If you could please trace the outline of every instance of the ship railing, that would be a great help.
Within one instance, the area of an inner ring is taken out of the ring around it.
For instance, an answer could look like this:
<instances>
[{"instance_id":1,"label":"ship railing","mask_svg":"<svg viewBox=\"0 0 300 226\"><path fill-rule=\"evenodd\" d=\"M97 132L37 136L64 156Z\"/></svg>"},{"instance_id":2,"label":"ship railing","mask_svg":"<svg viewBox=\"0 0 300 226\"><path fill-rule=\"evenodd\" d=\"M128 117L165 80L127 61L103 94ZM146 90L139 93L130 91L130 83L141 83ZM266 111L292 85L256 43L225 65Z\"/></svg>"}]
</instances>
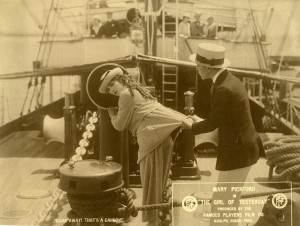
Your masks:
<instances>
[{"instance_id":1,"label":"ship railing","mask_svg":"<svg viewBox=\"0 0 300 226\"><path fill-rule=\"evenodd\" d=\"M271 123L263 122L263 126L276 124L275 126L283 128L289 133L300 134L300 78L283 76L279 74L272 74L264 72L245 70L230 68L228 70L242 80L248 92L249 97L256 105L260 107L268 117L266 120L273 122ZM136 57L139 61L151 63L161 63L169 65L175 65L188 68L195 68L195 64L191 62L169 59L138 54ZM268 129L267 127L262 129Z\"/></svg>"},{"instance_id":2,"label":"ship railing","mask_svg":"<svg viewBox=\"0 0 300 226\"><path fill-rule=\"evenodd\" d=\"M15 130L22 129L31 128L31 124L36 124L43 114L58 115L62 116L63 114L64 99L65 93L70 91L78 93L77 96L81 104L88 100L85 89L86 80L90 72L98 65L106 63L111 63L128 64L132 62L130 57L125 57L112 60L89 64L58 68L37 69L32 71L4 74L0 75L0 84L2 88L1 92L0 107L0 138Z\"/></svg>"},{"instance_id":3,"label":"ship railing","mask_svg":"<svg viewBox=\"0 0 300 226\"><path fill-rule=\"evenodd\" d=\"M243 81L248 91L249 97L269 115L289 128L294 133L299 134L300 129L299 118L300 102L296 94L297 87L300 87L300 78L287 77L254 71L248 71L229 68L229 70ZM140 54L136 54L112 60L90 64L80 65L70 67L58 68L39 69L34 71L0 75L0 80L4 85L5 89L9 89L7 83L11 82L17 86L22 81L22 86L26 86L27 79L46 77L46 83L49 88L47 93L55 91L49 90L51 78L58 78L71 76L79 76L76 80L78 90L80 90L80 101L84 102L88 100L85 89L85 83L89 73L98 65L106 63L117 63L123 65L139 66L144 65L148 66L158 64L175 65L184 69L194 69L196 65L191 62L144 55ZM26 91L22 92L20 91L9 96L2 92L1 111L0 116L2 120L2 124L8 123L5 110L3 106L7 105L2 97L7 96L8 102L12 101L18 97L22 101L25 97ZM63 94L73 85L62 84L62 87L52 87L52 89L65 89L58 91ZM13 117L11 117L11 121L20 118L19 112ZM38 111L35 107L32 111L27 112L25 116ZM9 104L15 105L15 109L21 109L22 104ZM51 103L64 96L60 96L47 103ZM9 108L12 112L12 107Z\"/></svg>"}]
</instances>

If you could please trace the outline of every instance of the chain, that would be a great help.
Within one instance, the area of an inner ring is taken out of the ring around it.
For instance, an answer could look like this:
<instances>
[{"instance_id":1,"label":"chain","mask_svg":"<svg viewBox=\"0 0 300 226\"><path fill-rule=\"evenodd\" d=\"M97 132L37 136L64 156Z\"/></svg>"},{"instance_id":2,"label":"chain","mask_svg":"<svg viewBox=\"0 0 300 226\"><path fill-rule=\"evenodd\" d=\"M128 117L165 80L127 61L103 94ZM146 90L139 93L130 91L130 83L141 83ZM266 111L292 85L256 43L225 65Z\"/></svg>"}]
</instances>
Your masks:
<instances>
[{"instance_id":1,"label":"chain","mask_svg":"<svg viewBox=\"0 0 300 226\"><path fill-rule=\"evenodd\" d=\"M66 196L66 195L62 190L58 189L52 194L52 199L50 199L46 201L44 210L40 211L37 218L30 224L35 226L46 225L52 225L53 221L58 217L58 213L63 209L62 207L67 203L68 203Z\"/></svg>"},{"instance_id":2,"label":"chain","mask_svg":"<svg viewBox=\"0 0 300 226\"><path fill-rule=\"evenodd\" d=\"M83 157L87 152L86 148L88 147L90 143L90 139L93 137L93 133L96 129L96 124L98 121L98 117L97 112L93 112L91 117L88 119L88 123L85 127L85 132L83 132L82 137L83 138L79 141L79 145L75 150L75 155L72 156L70 162L68 163L72 166L75 162L80 161L84 158ZM94 154L90 151L88 151L88 154Z\"/></svg>"},{"instance_id":3,"label":"chain","mask_svg":"<svg viewBox=\"0 0 300 226\"><path fill-rule=\"evenodd\" d=\"M45 209L39 212L38 217L33 221L31 225L39 226L42 225L52 225L53 221L58 217L58 213L62 210L62 206L69 202L68 201L65 193L60 189L59 189L54 192L52 196L53 198L45 202ZM86 148L88 147L90 143L90 139L94 136L92 132L96 130L96 125L95 125L98 121L98 116L96 112L93 112L91 117L88 119L88 123L85 127L85 132L83 132L82 138L79 142L79 146L75 149L75 155L72 156L70 161L69 164L71 165L75 164L76 161L78 161L82 160L82 156L84 156L87 152Z\"/></svg>"}]
</instances>

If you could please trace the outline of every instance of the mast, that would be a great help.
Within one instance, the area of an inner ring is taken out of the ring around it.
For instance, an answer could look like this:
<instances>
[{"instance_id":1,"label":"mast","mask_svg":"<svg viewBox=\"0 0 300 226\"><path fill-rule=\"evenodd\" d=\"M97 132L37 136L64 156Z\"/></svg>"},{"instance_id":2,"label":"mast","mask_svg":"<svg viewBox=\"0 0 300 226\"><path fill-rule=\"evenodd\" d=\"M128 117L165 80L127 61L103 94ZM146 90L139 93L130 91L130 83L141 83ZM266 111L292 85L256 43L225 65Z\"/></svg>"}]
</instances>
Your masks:
<instances>
[{"instance_id":1,"label":"mast","mask_svg":"<svg viewBox=\"0 0 300 226\"><path fill-rule=\"evenodd\" d=\"M145 49L145 53L146 55L155 56L157 55L157 43L156 39L157 31L157 18L155 14L158 10L160 8L161 2L160 0L146 0L145 3L145 20L146 36L145 41L146 39Z\"/></svg>"}]
</instances>

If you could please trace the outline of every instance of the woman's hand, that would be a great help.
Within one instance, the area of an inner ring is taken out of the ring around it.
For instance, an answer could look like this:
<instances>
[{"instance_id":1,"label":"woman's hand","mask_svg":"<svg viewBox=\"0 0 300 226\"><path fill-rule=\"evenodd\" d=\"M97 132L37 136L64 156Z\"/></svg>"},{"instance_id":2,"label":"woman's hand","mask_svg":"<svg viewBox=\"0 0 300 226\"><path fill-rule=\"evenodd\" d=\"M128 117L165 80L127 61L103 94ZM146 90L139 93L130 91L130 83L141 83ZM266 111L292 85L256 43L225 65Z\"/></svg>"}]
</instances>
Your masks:
<instances>
[{"instance_id":1,"label":"woman's hand","mask_svg":"<svg viewBox=\"0 0 300 226\"><path fill-rule=\"evenodd\" d=\"M182 123L181 127L184 129L191 129L192 125L194 122L194 120L190 118L187 117L187 118L182 119Z\"/></svg>"},{"instance_id":2,"label":"woman's hand","mask_svg":"<svg viewBox=\"0 0 300 226\"><path fill-rule=\"evenodd\" d=\"M109 107L108 109L108 113L110 117L117 115L118 109L115 107Z\"/></svg>"}]
</instances>

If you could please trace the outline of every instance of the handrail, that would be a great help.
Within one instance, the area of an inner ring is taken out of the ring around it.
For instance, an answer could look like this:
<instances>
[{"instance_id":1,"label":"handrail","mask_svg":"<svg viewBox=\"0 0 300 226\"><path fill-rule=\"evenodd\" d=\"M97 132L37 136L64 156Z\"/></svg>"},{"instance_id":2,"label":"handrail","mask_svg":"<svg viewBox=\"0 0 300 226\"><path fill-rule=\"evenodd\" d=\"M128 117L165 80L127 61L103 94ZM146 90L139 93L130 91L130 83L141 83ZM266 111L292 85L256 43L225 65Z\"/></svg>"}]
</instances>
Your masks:
<instances>
[{"instance_id":1,"label":"handrail","mask_svg":"<svg viewBox=\"0 0 300 226\"><path fill-rule=\"evenodd\" d=\"M131 59L128 55L127 57L119 58L113 60L103 61L95 63L89 64L80 65L65 67L59 68L55 68L39 69L32 71L21 72L5 74L0 75L0 80L11 79L29 78L33 77L44 76L58 76L77 75L85 72L89 72L92 70L97 66L99 66L99 64L112 63L120 63L118 64L127 63L131 63Z\"/></svg>"},{"instance_id":2,"label":"handrail","mask_svg":"<svg viewBox=\"0 0 300 226\"><path fill-rule=\"evenodd\" d=\"M80 65L60 68L39 69L34 71L20 72L16 73L6 74L0 75L0 80L9 79L15 79L32 77L43 76L62 76L78 74L91 71L97 66L101 64L108 63L120 63L118 64L127 63L133 63L136 61L154 63L162 63L172 65L181 66L189 68L195 68L196 64L192 62L185 61L151 56L140 54L136 54L134 55L126 56L121 58L89 64ZM300 84L300 78L287 77L278 75L274 75L266 73L255 71L250 71L231 68L228 68L228 70L238 76L254 78L260 79L273 80L281 82L285 82L296 83Z\"/></svg>"},{"instance_id":3,"label":"handrail","mask_svg":"<svg viewBox=\"0 0 300 226\"><path fill-rule=\"evenodd\" d=\"M259 79L263 79L279 81L284 82L299 83L300 85L300 78L296 78L277 75L273 75L266 73L255 71L250 71L231 68L228 68L229 71L234 73L234 74L239 76L255 78ZM165 58L150 56L139 54L135 56L139 62L140 61L158 63L163 63L171 65L183 66L193 68L197 65L195 63L186 61L169 59Z\"/></svg>"}]
</instances>

